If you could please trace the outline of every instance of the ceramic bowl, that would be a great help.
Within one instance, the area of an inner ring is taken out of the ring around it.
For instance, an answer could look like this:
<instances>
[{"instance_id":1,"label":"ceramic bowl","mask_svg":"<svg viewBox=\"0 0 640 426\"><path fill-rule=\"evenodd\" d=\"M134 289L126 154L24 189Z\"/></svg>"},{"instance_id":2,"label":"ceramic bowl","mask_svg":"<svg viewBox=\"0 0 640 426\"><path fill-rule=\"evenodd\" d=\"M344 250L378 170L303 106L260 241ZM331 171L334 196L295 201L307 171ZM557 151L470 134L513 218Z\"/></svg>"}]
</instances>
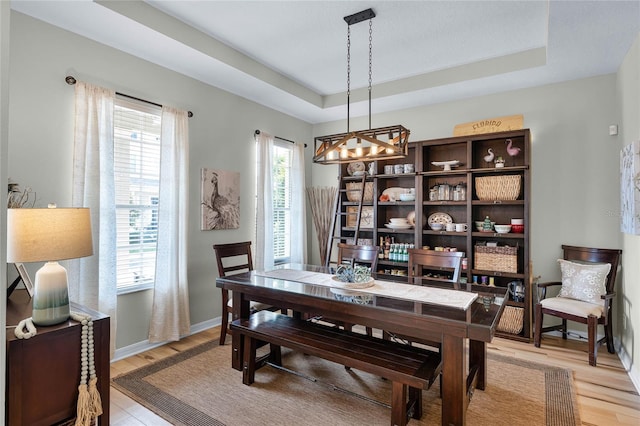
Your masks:
<instances>
[{"instance_id":1,"label":"ceramic bowl","mask_svg":"<svg viewBox=\"0 0 640 426\"><path fill-rule=\"evenodd\" d=\"M497 233L508 233L511 231L512 225L495 225L494 228Z\"/></svg>"},{"instance_id":2,"label":"ceramic bowl","mask_svg":"<svg viewBox=\"0 0 640 426\"><path fill-rule=\"evenodd\" d=\"M429 225L432 230L436 231L440 231L444 229L444 225L440 223L433 223Z\"/></svg>"},{"instance_id":3,"label":"ceramic bowl","mask_svg":"<svg viewBox=\"0 0 640 426\"><path fill-rule=\"evenodd\" d=\"M406 218L390 218L388 223L401 225L403 224L407 224L408 223L408 219Z\"/></svg>"},{"instance_id":4,"label":"ceramic bowl","mask_svg":"<svg viewBox=\"0 0 640 426\"><path fill-rule=\"evenodd\" d=\"M512 224L511 227L511 232L516 233L523 233L524 231L524 225L522 224L516 224L518 225Z\"/></svg>"},{"instance_id":5,"label":"ceramic bowl","mask_svg":"<svg viewBox=\"0 0 640 426\"><path fill-rule=\"evenodd\" d=\"M481 232L483 229L484 221L476 221L474 222L477 230ZM492 227L492 231L494 228L496 223L495 222L491 222Z\"/></svg>"},{"instance_id":6,"label":"ceramic bowl","mask_svg":"<svg viewBox=\"0 0 640 426\"><path fill-rule=\"evenodd\" d=\"M414 201L415 199L415 194L403 193L404 194L400 194L399 197L401 201Z\"/></svg>"}]
</instances>

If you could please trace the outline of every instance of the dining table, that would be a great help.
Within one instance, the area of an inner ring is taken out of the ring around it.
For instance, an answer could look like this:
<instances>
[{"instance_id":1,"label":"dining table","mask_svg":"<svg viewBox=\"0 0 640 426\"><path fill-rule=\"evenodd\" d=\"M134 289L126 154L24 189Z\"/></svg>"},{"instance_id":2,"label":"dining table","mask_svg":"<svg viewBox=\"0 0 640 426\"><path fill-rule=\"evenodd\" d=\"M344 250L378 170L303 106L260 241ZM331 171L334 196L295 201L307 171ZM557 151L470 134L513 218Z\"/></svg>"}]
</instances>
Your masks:
<instances>
[{"instance_id":1,"label":"dining table","mask_svg":"<svg viewBox=\"0 0 640 426\"><path fill-rule=\"evenodd\" d=\"M433 342L439 347L442 360L441 381L442 425L465 425L467 407L476 389L484 390L487 382L487 343L492 341L508 296L507 288L465 283L445 283L437 280L425 280L418 285L399 280L380 279L376 278L365 288L355 288L336 280L332 268L300 264L285 264L266 271L255 270L235 275L217 278L216 286L232 291L234 320L250 318L250 301L260 302L285 310L300 318L323 317L346 324L355 324L383 331L391 336L401 336L408 341ZM235 332L232 336L232 368L241 371L244 347L242 337Z\"/></svg>"}]
</instances>

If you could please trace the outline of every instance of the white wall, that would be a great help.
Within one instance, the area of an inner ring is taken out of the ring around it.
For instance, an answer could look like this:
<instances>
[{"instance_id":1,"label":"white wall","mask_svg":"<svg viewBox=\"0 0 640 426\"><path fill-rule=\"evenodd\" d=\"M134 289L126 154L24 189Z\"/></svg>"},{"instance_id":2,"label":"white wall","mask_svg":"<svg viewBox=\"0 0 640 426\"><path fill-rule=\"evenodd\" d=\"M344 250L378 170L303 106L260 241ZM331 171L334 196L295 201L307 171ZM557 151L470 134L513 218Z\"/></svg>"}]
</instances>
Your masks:
<instances>
[{"instance_id":1,"label":"white wall","mask_svg":"<svg viewBox=\"0 0 640 426\"><path fill-rule=\"evenodd\" d=\"M311 125L100 44L12 11L11 20L10 115L8 145L9 165L3 176L9 176L24 186L31 186L37 193L40 207L54 201L60 206L70 205L72 172L74 111L74 89L63 80L68 73L80 80L108 87L126 94L192 111L195 115L190 120L190 171L189 252L188 271L192 325L220 317L220 293L215 287L216 269L212 244L252 239L254 232L254 130L258 129L293 140L307 141L311 139ZM241 223L239 230L200 231L199 209L200 171L204 167L241 172ZM151 297L149 291L119 296L117 348L121 348L147 339Z\"/></svg>"},{"instance_id":2,"label":"white wall","mask_svg":"<svg viewBox=\"0 0 640 426\"><path fill-rule=\"evenodd\" d=\"M640 352L640 287L639 283L640 271L640 236L623 234L623 281L618 290L620 294L618 300L618 315L620 319L620 330L622 350L622 358L630 373L636 387L640 389L640 363L638 359ZM622 121L619 149L634 141L640 140L640 33L619 69L617 92L620 106Z\"/></svg>"}]
</instances>

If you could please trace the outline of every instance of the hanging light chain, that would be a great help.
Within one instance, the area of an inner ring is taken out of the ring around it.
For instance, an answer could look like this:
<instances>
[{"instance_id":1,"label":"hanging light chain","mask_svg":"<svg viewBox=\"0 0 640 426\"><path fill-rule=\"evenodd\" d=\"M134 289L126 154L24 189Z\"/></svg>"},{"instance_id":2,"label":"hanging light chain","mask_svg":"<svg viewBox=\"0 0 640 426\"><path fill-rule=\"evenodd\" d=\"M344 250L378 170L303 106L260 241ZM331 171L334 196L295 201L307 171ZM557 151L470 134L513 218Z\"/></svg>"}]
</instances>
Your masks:
<instances>
[{"instance_id":1,"label":"hanging light chain","mask_svg":"<svg viewBox=\"0 0 640 426\"><path fill-rule=\"evenodd\" d=\"M351 44L350 35L350 25L348 25L347 40L347 132L349 132L350 110L350 74L351 70L350 65L350 48Z\"/></svg>"},{"instance_id":2,"label":"hanging light chain","mask_svg":"<svg viewBox=\"0 0 640 426\"><path fill-rule=\"evenodd\" d=\"M372 81L372 19L369 19L369 77L368 83L369 105L369 129L371 129L371 103Z\"/></svg>"}]
</instances>

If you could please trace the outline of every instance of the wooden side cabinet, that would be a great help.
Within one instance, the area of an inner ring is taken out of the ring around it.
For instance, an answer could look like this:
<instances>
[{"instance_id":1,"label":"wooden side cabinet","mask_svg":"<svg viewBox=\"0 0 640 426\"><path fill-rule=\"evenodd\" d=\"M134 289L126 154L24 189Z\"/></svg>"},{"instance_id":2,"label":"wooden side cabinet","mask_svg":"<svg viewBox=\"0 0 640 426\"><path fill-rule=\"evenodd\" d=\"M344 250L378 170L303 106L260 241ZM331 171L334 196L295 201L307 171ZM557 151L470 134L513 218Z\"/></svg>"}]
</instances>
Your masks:
<instances>
[{"instance_id":1,"label":"wooden side cabinet","mask_svg":"<svg viewBox=\"0 0 640 426\"><path fill-rule=\"evenodd\" d=\"M56 424L75 417L81 366L80 357L81 335L81 325L71 319L61 324L47 327L37 325L37 335L25 340L16 338L13 331L15 326L23 319L30 317L32 311L31 300L24 290L16 290L7 301L6 394L6 424L14 426L23 425L35 426ZM95 361L103 412L98 421L100 425L109 425L110 352L109 348L110 334L109 317L75 303L71 303L71 311L90 315L94 322Z\"/></svg>"}]
</instances>

